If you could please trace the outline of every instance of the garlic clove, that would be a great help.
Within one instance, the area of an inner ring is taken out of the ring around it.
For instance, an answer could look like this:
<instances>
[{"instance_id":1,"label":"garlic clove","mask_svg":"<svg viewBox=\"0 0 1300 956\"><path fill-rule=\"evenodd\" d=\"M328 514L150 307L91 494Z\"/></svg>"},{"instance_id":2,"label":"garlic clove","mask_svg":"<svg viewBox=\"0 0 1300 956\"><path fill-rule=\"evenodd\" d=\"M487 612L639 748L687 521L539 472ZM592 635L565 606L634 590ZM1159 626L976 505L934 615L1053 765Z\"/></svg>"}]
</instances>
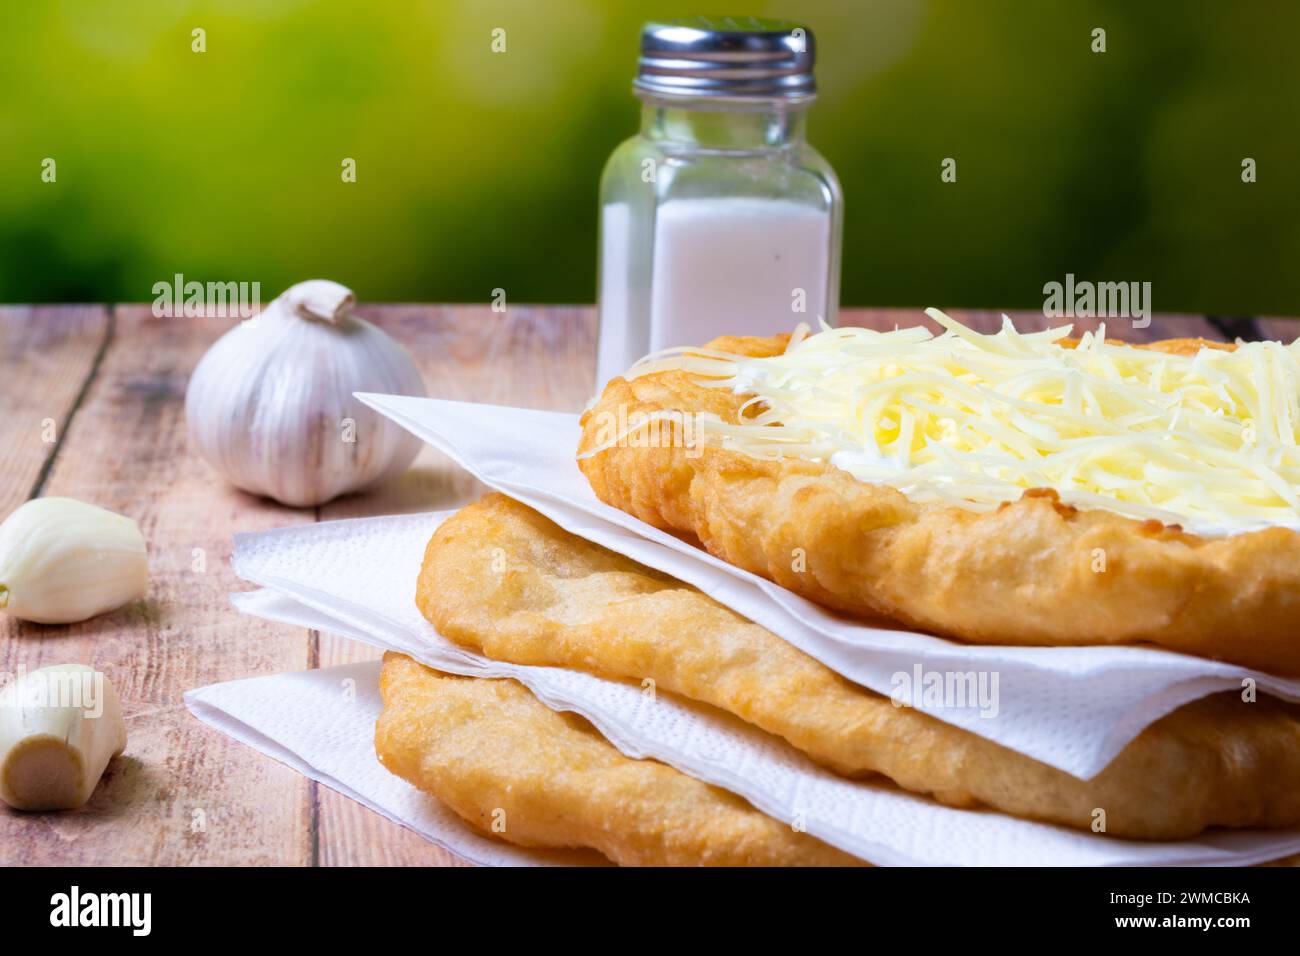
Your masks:
<instances>
[{"instance_id":1,"label":"garlic clove","mask_svg":"<svg viewBox=\"0 0 1300 956\"><path fill-rule=\"evenodd\" d=\"M0 608L23 620L50 624L79 622L143 597L148 585L147 551L144 540L134 520L74 499L58 497L32 499L13 511L0 526Z\"/></svg>"},{"instance_id":2,"label":"garlic clove","mask_svg":"<svg viewBox=\"0 0 1300 956\"><path fill-rule=\"evenodd\" d=\"M191 377L186 396L186 413L191 445L216 470L237 487L297 507L318 505L341 494L380 484L403 471L419 451L421 441L356 400L352 393L369 391L421 396L425 394L420 374L409 354L382 330L352 314L353 294L345 287L322 279L296 284L273 301L257 319L237 325L220 338L201 359Z\"/></svg>"},{"instance_id":3,"label":"garlic clove","mask_svg":"<svg viewBox=\"0 0 1300 956\"><path fill-rule=\"evenodd\" d=\"M0 800L17 809L30 811L72 809L87 802L112 757L125 751L127 736L117 691L103 674L81 664L51 666L27 673L0 689Z\"/></svg>"}]
</instances>

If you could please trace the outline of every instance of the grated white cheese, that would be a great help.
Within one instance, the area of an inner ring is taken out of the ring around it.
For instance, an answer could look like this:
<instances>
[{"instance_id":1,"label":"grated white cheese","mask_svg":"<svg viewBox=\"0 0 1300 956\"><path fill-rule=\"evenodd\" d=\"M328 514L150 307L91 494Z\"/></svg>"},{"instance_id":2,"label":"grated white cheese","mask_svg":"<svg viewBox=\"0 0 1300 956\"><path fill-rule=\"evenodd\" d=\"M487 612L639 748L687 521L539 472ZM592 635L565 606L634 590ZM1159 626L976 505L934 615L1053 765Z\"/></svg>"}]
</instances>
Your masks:
<instances>
[{"instance_id":1,"label":"grated white cheese","mask_svg":"<svg viewBox=\"0 0 1300 956\"><path fill-rule=\"evenodd\" d=\"M1274 526L1300 529L1300 343L1243 343L1234 352L1204 348L1194 356L1178 356L1108 343L1103 330L1084 335L1074 350L1054 344L1070 334L1070 327L1021 335L1005 316L999 333L983 336L934 309L926 311L945 331L936 337L923 327L880 332L855 327L798 333L782 356L754 359L673 349L641 360L628 377L672 367L714 377L704 383L755 396L747 403L758 413L741 426L703 419L699 430L713 444L760 458L791 456L829 462L863 481L894 485L915 501L942 501L975 511L990 511L1032 487L1055 488L1064 503L1183 525L1191 533L1215 536Z\"/></svg>"}]
</instances>

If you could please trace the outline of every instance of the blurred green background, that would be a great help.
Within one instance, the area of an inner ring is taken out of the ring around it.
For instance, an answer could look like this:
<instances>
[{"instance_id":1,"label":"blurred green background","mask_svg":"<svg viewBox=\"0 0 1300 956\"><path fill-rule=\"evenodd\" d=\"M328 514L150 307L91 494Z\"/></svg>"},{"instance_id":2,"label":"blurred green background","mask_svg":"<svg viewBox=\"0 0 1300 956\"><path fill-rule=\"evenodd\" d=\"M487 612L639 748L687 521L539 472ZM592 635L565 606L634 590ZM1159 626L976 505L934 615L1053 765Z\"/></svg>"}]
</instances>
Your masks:
<instances>
[{"instance_id":1,"label":"blurred green background","mask_svg":"<svg viewBox=\"0 0 1300 956\"><path fill-rule=\"evenodd\" d=\"M606 156L637 127L639 106L630 93L640 23L647 18L700 13L752 13L802 19L817 35L821 96L810 117L810 140L834 163L847 196L842 300L849 305L1040 307L1043 284L1072 272L1080 279L1150 281L1157 311L1300 314L1300 57L1300 3L1215 0L903 0L653 3L636 0L370 0L112 0L5 1L0 46L0 302L148 301L153 283L180 271L188 279L262 281L264 300L303 277L334 277L371 301L486 301L501 286L513 302L588 302L594 300L597 179ZM958 183L939 181L944 156L958 160ZM1107 30L1107 53L1090 52L1093 28ZM357 160L357 183L341 182L342 158ZM1257 161L1258 183L1240 181L1245 156ZM491 52L491 30L506 29L507 53ZM57 183L40 181L44 158L57 161ZM190 51L195 27L206 29L206 53Z\"/></svg>"}]
</instances>

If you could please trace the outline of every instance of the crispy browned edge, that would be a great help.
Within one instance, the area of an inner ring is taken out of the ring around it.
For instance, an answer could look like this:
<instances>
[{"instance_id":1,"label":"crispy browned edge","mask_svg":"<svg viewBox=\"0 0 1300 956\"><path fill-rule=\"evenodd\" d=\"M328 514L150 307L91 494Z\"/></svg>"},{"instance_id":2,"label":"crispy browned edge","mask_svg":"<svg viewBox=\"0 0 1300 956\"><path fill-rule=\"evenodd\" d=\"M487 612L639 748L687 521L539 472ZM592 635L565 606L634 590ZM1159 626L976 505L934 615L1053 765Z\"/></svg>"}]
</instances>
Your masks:
<instances>
[{"instance_id":1,"label":"crispy browned edge","mask_svg":"<svg viewBox=\"0 0 1300 956\"><path fill-rule=\"evenodd\" d=\"M480 833L526 847L591 848L623 866L853 866L862 862L757 810L738 796L706 784L658 762L625 757L579 715L552 711L514 680L458 677L427 668L403 654L386 653L379 680L384 706L375 729L376 753L386 769L435 796Z\"/></svg>"},{"instance_id":2,"label":"crispy browned edge","mask_svg":"<svg viewBox=\"0 0 1300 956\"><path fill-rule=\"evenodd\" d=\"M996 513L979 515L946 505L913 503L895 489L864 483L829 465L800 460L764 461L718 448L686 449L679 426L666 423L658 447L634 447L626 441L577 462L599 499L657 527L681 535L740 568L762 575L813 601L867 620L887 620L973 643L1035 645L1148 643L1290 676L1300 673L1300 534L1280 527L1208 541L1180 529L1062 505L1052 490L1034 489ZM609 437L609 423L653 411L709 412L734 422L745 397L701 386L691 374L669 370L633 379L614 378L583 417L580 456ZM769 356L783 351L788 336L772 338L720 337L707 347L746 356ZM1226 346L1197 339L1178 339L1142 346L1179 354ZM1101 555L1105 571L1094 570Z\"/></svg>"}]
</instances>

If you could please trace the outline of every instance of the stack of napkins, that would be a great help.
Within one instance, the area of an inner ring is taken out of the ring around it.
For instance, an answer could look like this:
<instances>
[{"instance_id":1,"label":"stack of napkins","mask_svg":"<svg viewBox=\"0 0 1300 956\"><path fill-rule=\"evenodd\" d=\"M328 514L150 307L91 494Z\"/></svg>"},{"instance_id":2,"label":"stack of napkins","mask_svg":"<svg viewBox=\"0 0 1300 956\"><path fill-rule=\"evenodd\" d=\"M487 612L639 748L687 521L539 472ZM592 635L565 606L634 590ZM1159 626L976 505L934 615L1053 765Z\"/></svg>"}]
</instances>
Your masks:
<instances>
[{"instance_id":1,"label":"stack of napkins","mask_svg":"<svg viewBox=\"0 0 1300 956\"><path fill-rule=\"evenodd\" d=\"M777 819L801 818L813 836L874 863L942 865L1101 865L1250 864L1300 852L1300 831L1218 831L1175 844L1127 841L981 811L951 809L886 783L849 781L822 769L784 742L731 717L662 692L653 703L635 686L560 668L528 667L493 661L449 643L435 632L414 607L415 585L425 545L443 515L418 515L328 523L236 537L236 574L262 589L233 596L237 608L260 617L329 631L405 653L444 672L518 679L549 707L581 713L629 757L652 757L737 794ZM1134 647L1034 648L967 646L920 634L847 622L763 579L725 564L596 500L572 459L579 435L576 416L373 394L362 399L451 456L485 483L531 506L571 532L686 581L865 687L889 695L899 672L973 670L998 674L995 708L918 709L1085 779L1097 773L1147 725L1189 700L1255 679L1263 692L1300 700L1300 684L1210 661ZM219 684L186 695L195 715L473 860L488 863L591 861L587 854L540 854L495 844L471 832L435 801L380 768L373 751L377 664Z\"/></svg>"}]
</instances>

